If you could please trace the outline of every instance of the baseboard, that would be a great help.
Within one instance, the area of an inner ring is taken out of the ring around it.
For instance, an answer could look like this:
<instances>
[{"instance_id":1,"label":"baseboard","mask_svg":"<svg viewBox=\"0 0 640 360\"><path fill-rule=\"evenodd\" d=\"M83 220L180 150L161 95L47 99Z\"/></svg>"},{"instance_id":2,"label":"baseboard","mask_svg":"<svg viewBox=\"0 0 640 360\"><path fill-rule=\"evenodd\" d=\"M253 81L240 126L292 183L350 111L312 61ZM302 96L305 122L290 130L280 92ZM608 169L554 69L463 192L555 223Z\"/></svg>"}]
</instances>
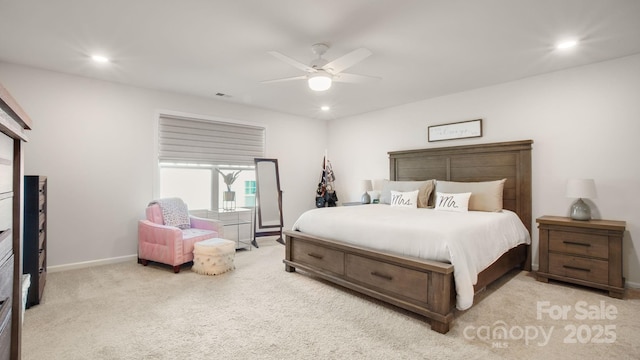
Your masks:
<instances>
[{"instance_id":1,"label":"baseboard","mask_svg":"<svg viewBox=\"0 0 640 360\"><path fill-rule=\"evenodd\" d=\"M631 282L627 280L625 282L626 287L629 288L640 289L640 283L635 282Z\"/></svg>"},{"instance_id":2,"label":"baseboard","mask_svg":"<svg viewBox=\"0 0 640 360\"><path fill-rule=\"evenodd\" d=\"M138 259L137 254L132 254L134 255L129 255L118 257L89 261L67 264L62 265L50 266L47 267L47 272L50 273L79 269L111 264L119 263ZM275 244L275 237L268 237L266 238L257 238L256 240L259 246L261 245L261 242L273 241ZM257 250L252 248L251 250Z\"/></svg>"},{"instance_id":3,"label":"baseboard","mask_svg":"<svg viewBox=\"0 0 640 360\"><path fill-rule=\"evenodd\" d=\"M137 260L137 254L129 255L118 257L97 260L81 262L47 267L47 272L50 273L79 269L110 264L124 262L133 260Z\"/></svg>"}]
</instances>

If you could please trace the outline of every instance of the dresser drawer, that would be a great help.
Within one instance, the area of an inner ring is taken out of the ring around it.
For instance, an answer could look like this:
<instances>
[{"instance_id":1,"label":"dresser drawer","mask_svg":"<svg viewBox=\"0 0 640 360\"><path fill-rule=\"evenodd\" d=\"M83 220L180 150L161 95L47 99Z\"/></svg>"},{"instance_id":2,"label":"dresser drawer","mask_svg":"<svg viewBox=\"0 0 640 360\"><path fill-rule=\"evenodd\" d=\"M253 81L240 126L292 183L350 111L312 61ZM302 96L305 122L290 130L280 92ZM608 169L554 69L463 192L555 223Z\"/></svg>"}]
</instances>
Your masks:
<instances>
[{"instance_id":1,"label":"dresser drawer","mask_svg":"<svg viewBox=\"0 0 640 360\"><path fill-rule=\"evenodd\" d=\"M46 233L44 229L40 229L39 232L39 237L38 244L39 242L38 250L44 249L45 247L45 245Z\"/></svg>"},{"instance_id":2,"label":"dresser drawer","mask_svg":"<svg viewBox=\"0 0 640 360\"><path fill-rule=\"evenodd\" d=\"M13 200L12 193L5 193L0 195L0 231L4 231L12 228L13 224Z\"/></svg>"},{"instance_id":3,"label":"dresser drawer","mask_svg":"<svg viewBox=\"0 0 640 360\"><path fill-rule=\"evenodd\" d=\"M40 269L40 270L38 282L38 298L41 298L43 293L45 284L46 282L46 278L47 272L45 268Z\"/></svg>"},{"instance_id":4,"label":"dresser drawer","mask_svg":"<svg viewBox=\"0 0 640 360\"><path fill-rule=\"evenodd\" d=\"M12 303L11 298L7 297L3 298L0 298L0 359L10 359L11 348L12 316Z\"/></svg>"},{"instance_id":5,"label":"dresser drawer","mask_svg":"<svg viewBox=\"0 0 640 360\"><path fill-rule=\"evenodd\" d=\"M0 265L0 298L11 297L13 296L13 279L14 263L14 259L13 255L11 255L3 261Z\"/></svg>"},{"instance_id":6,"label":"dresser drawer","mask_svg":"<svg viewBox=\"0 0 640 360\"><path fill-rule=\"evenodd\" d=\"M44 250L40 250L39 255L39 268L42 269L46 269L45 263L46 257L46 253Z\"/></svg>"},{"instance_id":7,"label":"dresser drawer","mask_svg":"<svg viewBox=\"0 0 640 360\"><path fill-rule=\"evenodd\" d=\"M344 253L340 251L326 248L324 247L299 241L297 241L292 244L292 261L308 265L335 273L335 274L344 275Z\"/></svg>"},{"instance_id":8,"label":"dresser drawer","mask_svg":"<svg viewBox=\"0 0 640 360\"><path fill-rule=\"evenodd\" d=\"M13 171L12 162L8 159L0 157L0 193L12 192L13 188L13 176L12 169Z\"/></svg>"},{"instance_id":9,"label":"dresser drawer","mask_svg":"<svg viewBox=\"0 0 640 360\"><path fill-rule=\"evenodd\" d=\"M13 191L13 139L12 139L3 133L0 132L0 193L10 192Z\"/></svg>"},{"instance_id":10,"label":"dresser drawer","mask_svg":"<svg viewBox=\"0 0 640 360\"><path fill-rule=\"evenodd\" d=\"M552 274L603 284L607 284L609 280L609 272L608 274L609 265L608 261L596 259L591 259L575 256L561 254L549 253L549 272Z\"/></svg>"},{"instance_id":11,"label":"dresser drawer","mask_svg":"<svg viewBox=\"0 0 640 360\"><path fill-rule=\"evenodd\" d=\"M563 253L608 259L609 255L609 244L607 235L583 233L555 230L549 232L549 250Z\"/></svg>"},{"instance_id":12,"label":"dresser drawer","mask_svg":"<svg viewBox=\"0 0 640 360\"><path fill-rule=\"evenodd\" d=\"M0 260L7 258L13 254L13 240L11 235L12 233L12 229L7 229L5 230L0 230Z\"/></svg>"},{"instance_id":13,"label":"dresser drawer","mask_svg":"<svg viewBox=\"0 0 640 360\"><path fill-rule=\"evenodd\" d=\"M388 292L405 296L422 303L428 302L428 296L427 286L429 278L427 273L405 268L398 266L368 259L357 255L347 254L346 269L346 273L347 277L364 284L371 285Z\"/></svg>"}]
</instances>

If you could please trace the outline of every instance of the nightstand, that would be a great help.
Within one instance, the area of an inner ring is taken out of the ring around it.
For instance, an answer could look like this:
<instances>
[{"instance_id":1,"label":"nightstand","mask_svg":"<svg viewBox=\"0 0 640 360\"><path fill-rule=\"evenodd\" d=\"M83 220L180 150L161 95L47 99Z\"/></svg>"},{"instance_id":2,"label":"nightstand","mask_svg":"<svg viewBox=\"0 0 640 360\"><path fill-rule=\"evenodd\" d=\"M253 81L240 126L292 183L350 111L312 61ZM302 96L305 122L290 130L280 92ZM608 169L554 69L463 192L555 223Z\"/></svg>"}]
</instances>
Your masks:
<instances>
[{"instance_id":1,"label":"nightstand","mask_svg":"<svg viewBox=\"0 0 640 360\"><path fill-rule=\"evenodd\" d=\"M345 202L340 204L343 206L353 206L368 205L361 202Z\"/></svg>"},{"instance_id":2,"label":"nightstand","mask_svg":"<svg viewBox=\"0 0 640 360\"><path fill-rule=\"evenodd\" d=\"M609 297L622 298L624 294L624 279L622 275L622 240L626 225L625 221L602 220L577 221L566 217L544 216L537 219L539 231L539 270L536 277L538 281L546 282L550 279L563 281L605 290L609 292Z\"/></svg>"}]
</instances>

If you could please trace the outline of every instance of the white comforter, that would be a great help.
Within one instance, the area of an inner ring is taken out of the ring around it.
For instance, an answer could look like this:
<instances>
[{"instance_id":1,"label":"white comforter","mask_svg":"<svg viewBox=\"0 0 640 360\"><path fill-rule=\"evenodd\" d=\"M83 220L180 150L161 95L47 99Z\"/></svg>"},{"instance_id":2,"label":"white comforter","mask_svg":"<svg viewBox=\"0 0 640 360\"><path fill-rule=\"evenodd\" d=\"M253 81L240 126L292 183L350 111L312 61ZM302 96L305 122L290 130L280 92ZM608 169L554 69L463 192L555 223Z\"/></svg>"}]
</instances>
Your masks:
<instances>
[{"instance_id":1,"label":"white comforter","mask_svg":"<svg viewBox=\"0 0 640 360\"><path fill-rule=\"evenodd\" d=\"M506 252L517 245L531 242L529 233L516 214L507 210L500 212L486 212L472 211L463 213L442 211L420 208L416 209L378 205L332 207L310 210L301 215L292 228L305 233L391 253L450 263L454 266L454 275L457 295L456 307L461 310L468 309L473 303L474 291L473 287L477 282L477 275Z\"/></svg>"}]
</instances>

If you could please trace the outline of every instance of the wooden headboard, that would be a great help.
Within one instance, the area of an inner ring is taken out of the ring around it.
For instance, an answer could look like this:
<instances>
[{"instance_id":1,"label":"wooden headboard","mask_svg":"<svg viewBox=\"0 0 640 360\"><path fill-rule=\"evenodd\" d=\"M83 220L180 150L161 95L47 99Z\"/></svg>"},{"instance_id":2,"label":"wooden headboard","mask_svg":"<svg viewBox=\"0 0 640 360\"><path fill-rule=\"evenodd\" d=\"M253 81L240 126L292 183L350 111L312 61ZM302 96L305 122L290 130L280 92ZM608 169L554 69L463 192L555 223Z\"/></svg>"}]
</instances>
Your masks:
<instances>
[{"instance_id":1,"label":"wooden headboard","mask_svg":"<svg viewBox=\"0 0 640 360\"><path fill-rule=\"evenodd\" d=\"M390 179L398 181L421 180L431 179L452 181L469 182L498 180L506 178L503 197L503 207L516 213L532 235L531 160L532 140L519 141L435 148L389 152L390 164Z\"/></svg>"}]
</instances>

